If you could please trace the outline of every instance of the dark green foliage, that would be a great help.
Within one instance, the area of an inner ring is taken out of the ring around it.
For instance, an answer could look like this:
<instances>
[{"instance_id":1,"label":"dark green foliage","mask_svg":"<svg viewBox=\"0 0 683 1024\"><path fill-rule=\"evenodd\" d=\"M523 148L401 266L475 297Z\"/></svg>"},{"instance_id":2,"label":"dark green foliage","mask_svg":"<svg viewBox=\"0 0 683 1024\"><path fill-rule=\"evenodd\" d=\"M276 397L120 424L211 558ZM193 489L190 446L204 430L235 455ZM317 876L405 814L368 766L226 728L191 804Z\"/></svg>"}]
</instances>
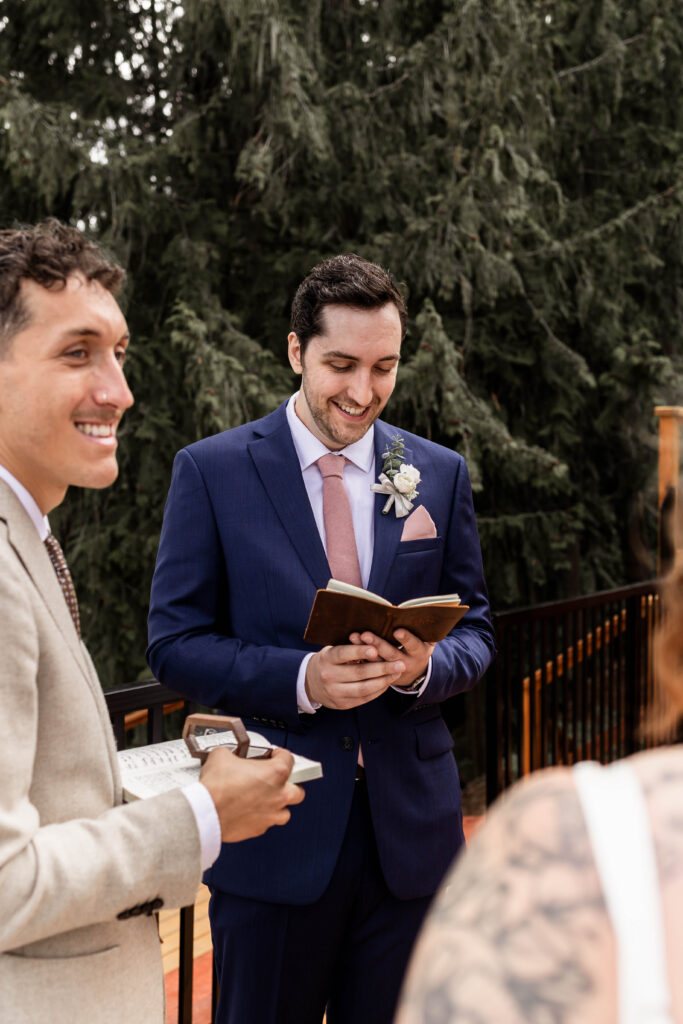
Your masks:
<instances>
[{"instance_id":1,"label":"dark green foliage","mask_svg":"<svg viewBox=\"0 0 683 1024\"><path fill-rule=\"evenodd\" d=\"M680 99L683 29L678 0L560 0L409 3L405 0L185 0L0 0L0 223L35 220L49 213L87 225L129 268L124 306L135 338L129 373L137 404L126 417L119 482L107 492L71 493L57 517L81 597L86 636L106 682L144 672L145 619L149 584L173 455L184 443L269 411L293 388L284 356L289 304L300 279L320 257L351 250L386 264L405 285L411 319L399 382L387 418L464 452L469 462L493 602L499 608L607 586L653 573L656 452L654 404L680 402L682 134Z\"/></svg>"}]
</instances>

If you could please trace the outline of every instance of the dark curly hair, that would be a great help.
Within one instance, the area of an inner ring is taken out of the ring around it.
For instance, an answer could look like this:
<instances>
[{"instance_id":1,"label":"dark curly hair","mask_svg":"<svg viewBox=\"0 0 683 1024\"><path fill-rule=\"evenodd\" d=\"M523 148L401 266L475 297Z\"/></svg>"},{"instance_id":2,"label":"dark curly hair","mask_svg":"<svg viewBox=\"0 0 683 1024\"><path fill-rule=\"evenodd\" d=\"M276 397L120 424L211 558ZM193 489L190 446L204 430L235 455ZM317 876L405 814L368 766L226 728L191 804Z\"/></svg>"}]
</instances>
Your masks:
<instances>
[{"instance_id":1,"label":"dark curly hair","mask_svg":"<svg viewBox=\"0 0 683 1024\"><path fill-rule=\"evenodd\" d=\"M13 337L30 323L30 313L21 294L21 281L28 278L49 289L64 289L68 276L79 272L89 281L96 281L113 294L118 294L125 277L124 269L105 253L99 245L87 239L82 232L51 217L35 225L4 230L0 231L0 358L7 355Z\"/></svg>"},{"instance_id":2,"label":"dark curly hair","mask_svg":"<svg viewBox=\"0 0 683 1024\"><path fill-rule=\"evenodd\" d=\"M406 305L391 275L379 265L370 262L355 254L343 254L324 260L312 269L297 290L291 308L291 331L297 335L303 354L311 337L324 333L322 314L326 305L338 304L361 309L375 309L392 302L396 307L400 317L402 337L405 333L407 321Z\"/></svg>"}]
</instances>

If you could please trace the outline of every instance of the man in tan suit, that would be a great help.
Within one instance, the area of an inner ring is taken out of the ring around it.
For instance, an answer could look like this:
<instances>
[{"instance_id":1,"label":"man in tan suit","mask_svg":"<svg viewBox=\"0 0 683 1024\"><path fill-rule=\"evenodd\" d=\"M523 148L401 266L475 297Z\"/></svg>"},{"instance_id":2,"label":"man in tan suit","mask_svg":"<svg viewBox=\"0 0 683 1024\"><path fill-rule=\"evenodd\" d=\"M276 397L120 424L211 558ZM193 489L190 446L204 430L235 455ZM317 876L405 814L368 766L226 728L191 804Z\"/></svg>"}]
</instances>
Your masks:
<instances>
[{"instance_id":1,"label":"man in tan suit","mask_svg":"<svg viewBox=\"0 0 683 1024\"><path fill-rule=\"evenodd\" d=\"M116 478L117 423L133 401L122 371L129 331L114 297L124 272L77 231L50 220L31 229L0 231L0 1018L11 1023L159 1024L163 1019L163 976L154 910L193 902L201 873L217 857L221 842L245 840L289 819L287 806L304 798L301 789L286 782L293 759L283 750L267 762L246 762L222 750L211 755L194 787L123 806L112 730L95 670L80 636L77 607L68 571L49 529L47 514L62 501L69 485L103 488Z\"/></svg>"}]
</instances>

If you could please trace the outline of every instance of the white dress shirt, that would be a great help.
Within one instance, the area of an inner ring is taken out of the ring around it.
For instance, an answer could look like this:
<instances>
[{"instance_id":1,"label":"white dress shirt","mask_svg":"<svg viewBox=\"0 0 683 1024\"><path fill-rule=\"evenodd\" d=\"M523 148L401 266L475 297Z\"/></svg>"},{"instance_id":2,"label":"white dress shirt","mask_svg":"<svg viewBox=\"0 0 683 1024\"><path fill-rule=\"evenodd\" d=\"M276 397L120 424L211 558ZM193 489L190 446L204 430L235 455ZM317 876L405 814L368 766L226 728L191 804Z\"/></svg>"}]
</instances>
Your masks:
<instances>
[{"instance_id":1,"label":"white dress shirt","mask_svg":"<svg viewBox=\"0 0 683 1024\"><path fill-rule=\"evenodd\" d=\"M370 489L376 478L374 450L374 423L362 438L335 454L343 455L350 462L345 466L343 478L349 498L363 588L368 586L374 550L375 493ZM286 409L287 418L306 489L323 546L327 552L323 512L323 478L316 464L317 460L331 451L315 437L298 417L295 410L298 391L288 401ZM318 710L320 704L309 700L305 687L306 667L313 654L309 653L303 659L297 677L297 703L300 712L311 714ZM432 668L430 659L425 680L418 690L409 692L413 695L419 695L428 683ZM407 693L404 687L392 687L399 692Z\"/></svg>"},{"instance_id":2,"label":"white dress shirt","mask_svg":"<svg viewBox=\"0 0 683 1024\"><path fill-rule=\"evenodd\" d=\"M199 780L180 790L188 801L195 817L200 838L203 871L212 865L219 855L221 846L221 831L219 818L212 798L205 786ZM50 532L48 517L42 514L35 500L28 490L4 467L0 464L0 478L6 482L21 503L35 527L43 543Z\"/></svg>"}]
</instances>

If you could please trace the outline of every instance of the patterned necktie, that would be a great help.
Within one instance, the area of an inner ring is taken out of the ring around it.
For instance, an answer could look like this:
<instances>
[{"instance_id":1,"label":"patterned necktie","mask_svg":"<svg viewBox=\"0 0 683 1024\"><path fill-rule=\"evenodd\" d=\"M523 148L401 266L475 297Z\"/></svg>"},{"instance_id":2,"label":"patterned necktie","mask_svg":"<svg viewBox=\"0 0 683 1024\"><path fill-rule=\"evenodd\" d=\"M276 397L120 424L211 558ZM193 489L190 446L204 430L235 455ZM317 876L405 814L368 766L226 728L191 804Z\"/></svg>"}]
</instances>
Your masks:
<instances>
[{"instance_id":1,"label":"patterned necktie","mask_svg":"<svg viewBox=\"0 0 683 1024\"><path fill-rule=\"evenodd\" d=\"M323 512L328 560L333 578L362 587L362 582L350 504L347 491L342 478L345 465L348 460L344 457L329 453L318 459L316 464L323 478Z\"/></svg>"},{"instance_id":2,"label":"patterned necktie","mask_svg":"<svg viewBox=\"0 0 683 1024\"><path fill-rule=\"evenodd\" d=\"M72 579L61 545L53 534L49 533L44 542L71 615L79 638L81 637L79 612L77 599Z\"/></svg>"}]
</instances>

